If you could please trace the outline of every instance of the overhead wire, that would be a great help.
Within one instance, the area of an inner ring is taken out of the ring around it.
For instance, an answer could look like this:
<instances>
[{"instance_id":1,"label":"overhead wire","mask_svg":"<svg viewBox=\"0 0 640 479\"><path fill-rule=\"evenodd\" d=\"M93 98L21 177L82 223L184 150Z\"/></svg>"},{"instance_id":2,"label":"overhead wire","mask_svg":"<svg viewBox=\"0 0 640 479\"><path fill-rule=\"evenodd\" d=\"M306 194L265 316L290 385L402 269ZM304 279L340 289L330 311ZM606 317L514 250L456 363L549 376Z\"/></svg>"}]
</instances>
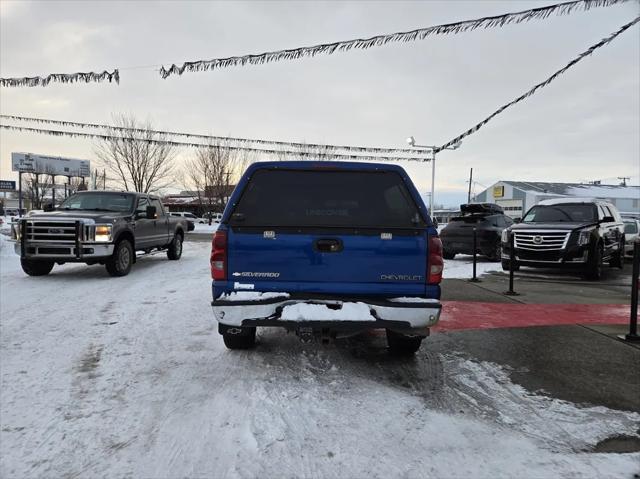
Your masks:
<instances>
[{"instance_id":1,"label":"overhead wire","mask_svg":"<svg viewBox=\"0 0 640 479\"><path fill-rule=\"evenodd\" d=\"M342 150L360 152L383 153L394 153L429 154L431 150L416 148L417 149L348 145L341 145L285 141L250 138L220 136L140 128L133 128L114 125L61 120L13 115L0 114L0 118L13 121L56 125L64 127L71 127L101 129L124 132L141 133L149 133L219 142L224 142L281 146L303 148L315 148L325 150Z\"/></svg>"},{"instance_id":2,"label":"overhead wire","mask_svg":"<svg viewBox=\"0 0 640 479\"><path fill-rule=\"evenodd\" d=\"M429 158L394 156L351 155L335 153L256 148L222 145L216 145L186 142L181 142L169 140L128 137L104 134L77 132L62 130L52 130L11 125L0 124L0 129L22 132L35 133L53 136L60 136L101 140L136 141L164 145L205 149L218 148L227 151L234 151L269 155L277 158L284 157L297 157L352 161L395 161L429 161Z\"/></svg>"}]
</instances>

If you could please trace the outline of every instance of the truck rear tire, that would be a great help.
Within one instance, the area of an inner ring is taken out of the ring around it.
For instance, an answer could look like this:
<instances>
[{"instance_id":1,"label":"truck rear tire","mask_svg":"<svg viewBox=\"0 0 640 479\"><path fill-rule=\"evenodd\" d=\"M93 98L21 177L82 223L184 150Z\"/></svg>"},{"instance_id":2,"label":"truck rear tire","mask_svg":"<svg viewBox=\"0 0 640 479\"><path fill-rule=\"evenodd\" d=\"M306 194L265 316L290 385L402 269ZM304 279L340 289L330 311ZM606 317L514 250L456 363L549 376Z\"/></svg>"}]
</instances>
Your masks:
<instances>
[{"instance_id":1,"label":"truck rear tire","mask_svg":"<svg viewBox=\"0 0 640 479\"><path fill-rule=\"evenodd\" d=\"M236 329L240 329L243 331L238 334L232 334L229 332L225 332L222 334L224 343L227 348L233 350L237 349L244 350L253 348L255 346L256 334L256 327L242 327L240 328L231 328L231 330Z\"/></svg>"},{"instance_id":2,"label":"truck rear tire","mask_svg":"<svg viewBox=\"0 0 640 479\"><path fill-rule=\"evenodd\" d=\"M181 235L177 233L174 237L167 250L167 256L169 260L179 260L182 254L183 240Z\"/></svg>"},{"instance_id":3,"label":"truck rear tire","mask_svg":"<svg viewBox=\"0 0 640 479\"><path fill-rule=\"evenodd\" d=\"M105 262L106 269L110 276L117 277L126 276L130 271L133 263L134 255L135 254L132 246L129 240L124 239L117 243L113 255Z\"/></svg>"},{"instance_id":4,"label":"truck rear tire","mask_svg":"<svg viewBox=\"0 0 640 479\"><path fill-rule=\"evenodd\" d=\"M419 336L410 336L395 332L390 330L386 330L388 349L391 354L397 356L409 356L413 355L417 352L421 345L423 337Z\"/></svg>"},{"instance_id":5,"label":"truck rear tire","mask_svg":"<svg viewBox=\"0 0 640 479\"><path fill-rule=\"evenodd\" d=\"M51 271L54 265L53 261L32 260L26 259L21 259L21 266L23 270L27 275L32 276L41 276L48 275Z\"/></svg>"}]
</instances>

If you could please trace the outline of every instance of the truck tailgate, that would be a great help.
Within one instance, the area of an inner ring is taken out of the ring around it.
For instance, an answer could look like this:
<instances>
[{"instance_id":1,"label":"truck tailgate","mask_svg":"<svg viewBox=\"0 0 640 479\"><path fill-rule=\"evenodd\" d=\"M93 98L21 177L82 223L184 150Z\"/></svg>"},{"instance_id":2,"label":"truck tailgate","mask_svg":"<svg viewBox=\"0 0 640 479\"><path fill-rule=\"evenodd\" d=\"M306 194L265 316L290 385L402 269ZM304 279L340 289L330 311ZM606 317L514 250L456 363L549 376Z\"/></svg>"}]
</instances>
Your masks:
<instances>
[{"instance_id":1,"label":"truck tailgate","mask_svg":"<svg viewBox=\"0 0 640 479\"><path fill-rule=\"evenodd\" d=\"M340 292L354 294L413 294L421 296L425 294L425 278L427 259L427 241L425 232L400 235L388 232L367 235L341 234L337 231L332 234L306 233L282 233L272 230L266 230L262 234L230 231L228 233L229 256L228 261L228 279L233 282L233 289L254 289L264 291L293 291Z\"/></svg>"}]
</instances>

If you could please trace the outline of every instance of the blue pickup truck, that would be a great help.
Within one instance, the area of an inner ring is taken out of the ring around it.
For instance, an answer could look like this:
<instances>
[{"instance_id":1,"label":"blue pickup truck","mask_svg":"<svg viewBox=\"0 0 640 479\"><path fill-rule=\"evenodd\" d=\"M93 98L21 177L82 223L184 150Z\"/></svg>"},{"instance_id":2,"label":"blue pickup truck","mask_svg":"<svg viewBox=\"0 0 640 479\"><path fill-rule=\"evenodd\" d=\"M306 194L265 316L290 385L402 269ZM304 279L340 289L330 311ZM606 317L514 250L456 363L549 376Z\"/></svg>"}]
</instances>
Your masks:
<instances>
[{"instance_id":1,"label":"blue pickup truck","mask_svg":"<svg viewBox=\"0 0 640 479\"><path fill-rule=\"evenodd\" d=\"M443 267L442 244L422 199L404 169L396 165L367 163L294 161L290 162L261 162L252 164L243 175L231 197L212 241L211 263L213 310L226 346L231 349L249 349L255 344L256 327L281 327L294 332L306 341L316 338L326 341L374 329L385 329L390 352L397 354L414 354L441 313L440 285Z\"/></svg>"}]
</instances>

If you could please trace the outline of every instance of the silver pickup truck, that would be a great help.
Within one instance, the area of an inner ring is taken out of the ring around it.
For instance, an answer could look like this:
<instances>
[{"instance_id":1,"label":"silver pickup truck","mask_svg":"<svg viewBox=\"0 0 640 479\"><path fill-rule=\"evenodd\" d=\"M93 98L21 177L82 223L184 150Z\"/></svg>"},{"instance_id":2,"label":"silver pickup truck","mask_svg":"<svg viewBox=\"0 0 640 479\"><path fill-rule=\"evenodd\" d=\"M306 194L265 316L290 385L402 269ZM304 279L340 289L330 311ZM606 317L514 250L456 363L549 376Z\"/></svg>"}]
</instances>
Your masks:
<instances>
[{"instance_id":1,"label":"silver pickup truck","mask_svg":"<svg viewBox=\"0 0 640 479\"><path fill-rule=\"evenodd\" d=\"M31 276L47 275L55 264L74 262L90 264L104 264L110 276L126 276L136 260L136 251L147 253L157 250L166 250L169 260L177 260L181 258L184 235L187 230L187 220L168 216L158 198L147 194L131 192L85 191L70 196L57 208L18 219L12 226L12 235L16 239L15 252L20 255L23 272Z\"/></svg>"}]
</instances>

